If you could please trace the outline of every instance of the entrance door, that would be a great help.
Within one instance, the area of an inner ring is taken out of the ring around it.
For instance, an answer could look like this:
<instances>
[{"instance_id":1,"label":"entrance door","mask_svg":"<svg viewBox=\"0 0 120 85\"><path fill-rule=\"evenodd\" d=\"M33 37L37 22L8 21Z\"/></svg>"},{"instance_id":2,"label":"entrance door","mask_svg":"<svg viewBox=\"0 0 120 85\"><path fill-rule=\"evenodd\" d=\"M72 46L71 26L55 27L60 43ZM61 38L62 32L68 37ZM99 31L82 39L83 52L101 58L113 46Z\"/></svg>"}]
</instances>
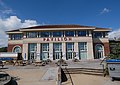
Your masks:
<instances>
[{"instance_id":1,"label":"entrance door","mask_svg":"<svg viewBox=\"0 0 120 85\"><path fill-rule=\"evenodd\" d=\"M34 62L32 61L34 61L36 57L36 53L34 52L30 52L30 61Z\"/></svg>"},{"instance_id":2,"label":"entrance door","mask_svg":"<svg viewBox=\"0 0 120 85\"><path fill-rule=\"evenodd\" d=\"M54 43L53 46L53 59L56 60L60 59L61 55L62 57L61 51L62 53L62 43Z\"/></svg>"},{"instance_id":3,"label":"entrance door","mask_svg":"<svg viewBox=\"0 0 120 85\"><path fill-rule=\"evenodd\" d=\"M49 57L49 43L42 43L41 46L41 60L47 60Z\"/></svg>"},{"instance_id":4,"label":"entrance door","mask_svg":"<svg viewBox=\"0 0 120 85\"><path fill-rule=\"evenodd\" d=\"M29 43L28 46L28 58L31 62L32 61L37 57L36 51L37 53L37 44L35 43Z\"/></svg>"},{"instance_id":5,"label":"entrance door","mask_svg":"<svg viewBox=\"0 0 120 85\"><path fill-rule=\"evenodd\" d=\"M103 46L99 44L100 45L96 45L95 50L95 59L98 59L103 58Z\"/></svg>"},{"instance_id":6,"label":"entrance door","mask_svg":"<svg viewBox=\"0 0 120 85\"><path fill-rule=\"evenodd\" d=\"M74 47L74 43L66 43L66 59L68 60L69 59L73 59Z\"/></svg>"},{"instance_id":7,"label":"entrance door","mask_svg":"<svg viewBox=\"0 0 120 85\"><path fill-rule=\"evenodd\" d=\"M80 42L78 43L79 55L79 59L84 60L88 59L87 58L87 43L85 42Z\"/></svg>"},{"instance_id":8,"label":"entrance door","mask_svg":"<svg viewBox=\"0 0 120 85\"><path fill-rule=\"evenodd\" d=\"M47 52L43 52L42 55L42 60L47 60L49 55L49 53Z\"/></svg>"}]
</instances>

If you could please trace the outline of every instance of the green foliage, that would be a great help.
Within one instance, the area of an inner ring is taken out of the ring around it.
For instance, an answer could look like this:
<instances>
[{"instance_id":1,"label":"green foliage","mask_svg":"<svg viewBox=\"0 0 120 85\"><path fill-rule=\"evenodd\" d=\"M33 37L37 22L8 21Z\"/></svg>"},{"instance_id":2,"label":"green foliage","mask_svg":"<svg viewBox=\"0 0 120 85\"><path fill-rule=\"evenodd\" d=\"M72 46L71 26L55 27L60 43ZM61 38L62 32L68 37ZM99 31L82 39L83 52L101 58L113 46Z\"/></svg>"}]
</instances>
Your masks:
<instances>
[{"instance_id":1,"label":"green foliage","mask_svg":"<svg viewBox=\"0 0 120 85\"><path fill-rule=\"evenodd\" d=\"M7 47L2 47L1 49L0 47L0 52L7 52Z\"/></svg>"},{"instance_id":2,"label":"green foliage","mask_svg":"<svg viewBox=\"0 0 120 85\"><path fill-rule=\"evenodd\" d=\"M109 55L111 59L120 59L120 43L115 43L111 50L111 53Z\"/></svg>"}]
</instances>

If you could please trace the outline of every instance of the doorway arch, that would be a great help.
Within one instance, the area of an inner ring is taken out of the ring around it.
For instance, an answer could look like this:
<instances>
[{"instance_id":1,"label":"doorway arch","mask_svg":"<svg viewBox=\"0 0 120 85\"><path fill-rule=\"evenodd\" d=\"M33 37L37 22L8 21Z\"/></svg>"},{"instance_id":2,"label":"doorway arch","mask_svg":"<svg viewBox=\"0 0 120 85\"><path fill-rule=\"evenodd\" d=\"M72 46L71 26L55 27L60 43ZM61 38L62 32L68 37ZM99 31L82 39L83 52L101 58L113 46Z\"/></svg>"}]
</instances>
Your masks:
<instances>
[{"instance_id":1,"label":"doorway arch","mask_svg":"<svg viewBox=\"0 0 120 85\"><path fill-rule=\"evenodd\" d=\"M100 44L97 44L95 47L95 59L99 59L104 57L104 47L103 49L104 46Z\"/></svg>"},{"instance_id":2,"label":"doorway arch","mask_svg":"<svg viewBox=\"0 0 120 85\"><path fill-rule=\"evenodd\" d=\"M20 46L16 46L14 47L12 52L21 53L21 47Z\"/></svg>"}]
</instances>

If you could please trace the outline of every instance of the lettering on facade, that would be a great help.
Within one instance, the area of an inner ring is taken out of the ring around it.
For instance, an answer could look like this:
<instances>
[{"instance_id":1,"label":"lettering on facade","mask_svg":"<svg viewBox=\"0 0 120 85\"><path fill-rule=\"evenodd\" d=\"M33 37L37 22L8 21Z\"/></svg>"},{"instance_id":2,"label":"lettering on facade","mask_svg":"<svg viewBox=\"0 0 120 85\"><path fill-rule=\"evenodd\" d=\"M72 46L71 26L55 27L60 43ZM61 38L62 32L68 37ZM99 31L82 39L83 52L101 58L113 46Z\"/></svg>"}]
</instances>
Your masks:
<instances>
[{"instance_id":1,"label":"lettering on facade","mask_svg":"<svg viewBox=\"0 0 120 85\"><path fill-rule=\"evenodd\" d=\"M63 37L59 38L43 38L43 41L72 41L72 38L70 37Z\"/></svg>"}]
</instances>

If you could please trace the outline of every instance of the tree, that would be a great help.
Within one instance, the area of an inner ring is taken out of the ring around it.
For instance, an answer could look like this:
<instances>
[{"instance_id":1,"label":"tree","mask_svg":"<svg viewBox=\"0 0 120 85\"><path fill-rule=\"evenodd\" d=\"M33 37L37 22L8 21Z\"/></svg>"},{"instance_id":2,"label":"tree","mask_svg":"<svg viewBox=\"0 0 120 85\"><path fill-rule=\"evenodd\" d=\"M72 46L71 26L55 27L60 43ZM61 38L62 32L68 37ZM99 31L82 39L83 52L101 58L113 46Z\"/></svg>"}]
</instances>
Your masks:
<instances>
[{"instance_id":1,"label":"tree","mask_svg":"<svg viewBox=\"0 0 120 85\"><path fill-rule=\"evenodd\" d=\"M7 47L2 47L1 49L0 47L0 52L7 52Z\"/></svg>"},{"instance_id":2,"label":"tree","mask_svg":"<svg viewBox=\"0 0 120 85\"><path fill-rule=\"evenodd\" d=\"M120 43L115 43L111 50L111 53L109 55L111 59L120 59Z\"/></svg>"}]
</instances>

